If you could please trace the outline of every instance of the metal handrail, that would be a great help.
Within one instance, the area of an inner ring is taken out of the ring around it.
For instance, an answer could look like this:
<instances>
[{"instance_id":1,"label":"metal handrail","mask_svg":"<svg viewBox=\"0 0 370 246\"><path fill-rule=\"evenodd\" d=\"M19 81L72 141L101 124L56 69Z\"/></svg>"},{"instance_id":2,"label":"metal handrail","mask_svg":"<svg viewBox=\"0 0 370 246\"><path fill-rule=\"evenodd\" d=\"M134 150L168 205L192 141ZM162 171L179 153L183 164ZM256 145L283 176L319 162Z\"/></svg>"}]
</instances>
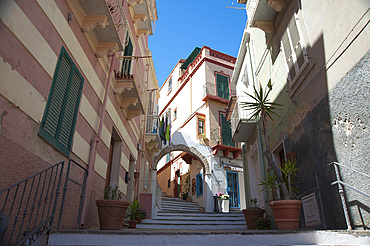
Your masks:
<instances>
[{"instance_id":1,"label":"metal handrail","mask_svg":"<svg viewBox=\"0 0 370 246\"><path fill-rule=\"evenodd\" d=\"M342 205L348 230L352 230L352 227L350 221L349 214L346 202L345 197L343 186L344 186L348 187L361 194L366 196L366 197L370 198L369 194L364 193L366 192L361 191L354 187L342 181L340 175L338 166L343 167L362 175L367 177L370 178L370 175L360 172L352 168L346 166L337 162L332 162L327 165L327 166L334 165L335 172L336 174L336 179L338 179L330 184L333 185L338 184L338 191L341 198Z\"/></svg>"},{"instance_id":2,"label":"metal handrail","mask_svg":"<svg viewBox=\"0 0 370 246\"><path fill-rule=\"evenodd\" d=\"M73 160L69 160L65 175L64 172L65 161L60 162L44 170L5 189L0 192L0 214L7 219L7 223L0 232L0 245L18 245L31 244L37 241L37 239L49 232L53 227L53 222L59 214L59 219L57 229L60 228L65 199L68 187L68 180L82 187L79 214L81 213L81 209L83 197L87 174L87 170ZM69 177L70 169L72 163L84 170L84 178L82 184ZM65 182L63 189L63 196L60 204L58 202L63 178ZM57 208L61 207L59 213L56 212ZM78 214L77 226L80 218Z\"/></svg>"}]
</instances>

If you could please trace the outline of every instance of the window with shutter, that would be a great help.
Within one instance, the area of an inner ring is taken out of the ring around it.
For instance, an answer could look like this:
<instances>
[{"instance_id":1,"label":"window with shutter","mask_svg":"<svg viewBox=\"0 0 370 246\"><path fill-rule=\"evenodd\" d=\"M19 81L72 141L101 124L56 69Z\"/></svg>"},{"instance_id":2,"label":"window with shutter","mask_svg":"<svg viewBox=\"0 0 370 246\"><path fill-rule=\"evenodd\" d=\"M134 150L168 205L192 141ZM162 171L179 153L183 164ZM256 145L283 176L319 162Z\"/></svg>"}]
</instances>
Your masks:
<instances>
[{"instance_id":1,"label":"window with shutter","mask_svg":"<svg viewBox=\"0 0 370 246\"><path fill-rule=\"evenodd\" d=\"M69 156L70 152L76 119L84 80L83 77L69 56L63 46L61 51L55 71L52 84L49 95L44 114L39 131L39 135L67 156Z\"/></svg>"},{"instance_id":2,"label":"window with shutter","mask_svg":"<svg viewBox=\"0 0 370 246\"><path fill-rule=\"evenodd\" d=\"M203 195L203 180L202 173L200 173L196 175L196 196L198 197Z\"/></svg>"},{"instance_id":3,"label":"window with shutter","mask_svg":"<svg viewBox=\"0 0 370 246\"><path fill-rule=\"evenodd\" d=\"M125 76L130 76L131 74L131 57L133 53L133 46L129 35L127 31L126 38L126 45L124 51L124 57L127 57L123 59L122 66L122 75Z\"/></svg>"},{"instance_id":4,"label":"window with shutter","mask_svg":"<svg viewBox=\"0 0 370 246\"><path fill-rule=\"evenodd\" d=\"M307 65L308 61L307 57L305 55L306 51L303 46L301 36L297 25L297 21L296 16L294 16L289 23L287 28L285 32L282 37L281 44L286 61L289 73L288 79L291 84L295 82L303 70L306 65Z\"/></svg>"},{"instance_id":5,"label":"window with shutter","mask_svg":"<svg viewBox=\"0 0 370 246\"><path fill-rule=\"evenodd\" d=\"M229 81L228 77L217 73L216 75L217 91L217 96L221 98L223 98L229 100Z\"/></svg>"},{"instance_id":6,"label":"window with shutter","mask_svg":"<svg viewBox=\"0 0 370 246\"><path fill-rule=\"evenodd\" d=\"M222 113L221 116L221 129L222 145L225 145L235 147L235 143L232 140L232 134L231 130L230 121L227 121L225 117L225 114Z\"/></svg>"}]
</instances>

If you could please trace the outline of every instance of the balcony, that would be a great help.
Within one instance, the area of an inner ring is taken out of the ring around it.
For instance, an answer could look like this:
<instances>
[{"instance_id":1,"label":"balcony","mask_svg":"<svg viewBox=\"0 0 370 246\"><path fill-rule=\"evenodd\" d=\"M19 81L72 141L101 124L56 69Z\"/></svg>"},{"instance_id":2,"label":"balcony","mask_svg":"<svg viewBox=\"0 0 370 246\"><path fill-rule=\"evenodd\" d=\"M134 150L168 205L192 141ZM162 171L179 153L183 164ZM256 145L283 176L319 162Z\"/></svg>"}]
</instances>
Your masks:
<instances>
[{"instance_id":1,"label":"balcony","mask_svg":"<svg viewBox=\"0 0 370 246\"><path fill-rule=\"evenodd\" d=\"M217 154L219 150L223 151L223 156L226 157L231 153L233 154L233 158L236 159L242 151L241 148L235 147L235 143L233 142L231 137L227 134L221 134L221 130L220 128L216 128L211 132L210 137L210 144L213 151L214 156L215 155Z\"/></svg>"},{"instance_id":2,"label":"balcony","mask_svg":"<svg viewBox=\"0 0 370 246\"><path fill-rule=\"evenodd\" d=\"M129 57L119 57L119 71L115 71L115 79L114 92L119 103L126 116L126 118L130 120L136 116L144 115L144 109L142 103L142 89L140 86L140 78L141 78L140 74L143 74L140 68L140 65L137 57L131 56Z\"/></svg>"},{"instance_id":3,"label":"balcony","mask_svg":"<svg viewBox=\"0 0 370 246\"><path fill-rule=\"evenodd\" d=\"M157 15L156 11L155 2L151 0L128 0L128 2L129 8L136 34L137 37L139 38L144 35L153 35L152 24L151 22L157 19Z\"/></svg>"},{"instance_id":4,"label":"balcony","mask_svg":"<svg viewBox=\"0 0 370 246\"><path fill-rule=\"evenodd\" d=\"M232 140L235 142L247 142L256 125L256 121L250 121L248 120L250 116L250 112L246 110L241 107L241 102L246 102L249 98L240 96L236 98L236 101L235 105L232 110L231 117L231 122Z\"/></svg>"},{"instance_id":5,"label":"balcony","mask_svg":"<svg viewBox=\"0 0 370 246\"><path fill-rule=\"evenodd\" d=\"M145 141L150 154L152 155L156 153L162 149L162 142L160 138L159 131L159 124L160 120L158 114L154 114L152 115L147 115Z\"/></svg>"},{"instance_id":6,"label":"balcony","mask_svg":"<svg viewBox=\"0 0 370 246\"><path fill-rule=\"evenodd\" d=\"M225 92L217 90L216 86L214 83L206 82L204 86L203 87L203 101L213 101L225 104L228 104L231 95L235 95L236 93L237 92L233 89L230 90Z\"/></svg>"},{"instance_id":7,"label":"balcony","mask_svg":"<svg viewBox=\"0 0 370 246\"><path fill-rule=\"evenodd\" d=\"M127 20L123 12L121 4L115 0L79 0L77 1L69 1L69 4L73 12L75 17L78 21L80 23L81 29L92 41L90 43L97 57L100 58L104 57L108 53L123 50L124 37L127 24Z\"/></svg>"},{"instance_id":8,"label":"balcony","mask_svg":"<svg viewBox=\"0 0 370 246\"><path fill-rule=\"evenodd\" d=\"M274 32L274 25L273 25L276 15L283 10L286 6L284 0L271 0L263 1L253 0L249 0L246 4L247 11L248 15L248 18L251 23L251 27L256 27L262 29L266 33L270 33ZM239 0L238 3L245 3L246 1Z\"/></svg>"}]
</instances>

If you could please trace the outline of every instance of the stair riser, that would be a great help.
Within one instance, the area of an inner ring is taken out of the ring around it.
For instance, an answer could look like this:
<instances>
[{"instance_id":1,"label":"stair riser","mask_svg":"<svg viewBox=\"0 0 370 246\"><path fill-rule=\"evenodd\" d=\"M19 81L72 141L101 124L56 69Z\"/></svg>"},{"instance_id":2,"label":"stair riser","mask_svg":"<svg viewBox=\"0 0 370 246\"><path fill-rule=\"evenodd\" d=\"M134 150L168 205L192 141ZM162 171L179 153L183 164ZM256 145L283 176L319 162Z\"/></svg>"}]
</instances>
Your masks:
<instances>
[{"instance_id":1,"label":"stair riser","mask_svg":"<svg viewBox=\"0 0 370 246\"><path fill-rule=\"evenodd\" d=\"M157 216L171 216L190 217L212 217L225 219L234 218L244 218L244 216L240 214L219 213L172 213L171 211L171 213L159 211L157 214Z\"/></svg>"},{"instance_id":2,"label":"stair riser","mask_svg":"<svg viewBox=\"0 0 370 246\"><path fill-rule=\"evenodd\" d=\"M246 225L167 225L139 224L137 226L138 229L176 229L180 230L183 229L202 230L217 230L222 229L226 230L231 229L246 229Z\"/></svg>"},{"instance_id":3,"label":"stair riser","mask_svg":"<svg viewBox=\"0 0 370 246\"><path fill-rule=\"evenodd\" d=\"M221 221L179 221L161 220L163 221L157 220L156 221L150 222L143 222L140 224L147 225L151 224L162 225L192 225L196 226L201 225L217 225L222 226L237 225L241 225L246 226L246 223L243 221L229 221L227 222Z\"/></svg>"}]
</instances>

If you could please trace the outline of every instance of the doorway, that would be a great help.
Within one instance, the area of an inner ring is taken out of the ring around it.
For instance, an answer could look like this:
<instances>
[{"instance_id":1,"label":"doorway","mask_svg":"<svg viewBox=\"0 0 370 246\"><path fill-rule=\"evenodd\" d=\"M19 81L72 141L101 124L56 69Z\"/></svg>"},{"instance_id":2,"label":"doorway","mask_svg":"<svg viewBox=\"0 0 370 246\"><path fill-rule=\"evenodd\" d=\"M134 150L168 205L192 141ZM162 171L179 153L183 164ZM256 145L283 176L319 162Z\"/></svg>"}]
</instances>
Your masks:
<instances>
[{"instance_id":1,"label":"doorway","mask_svg":"<svg viewBox=\"0 0 370 246\"><path fill-rule=\"evenodd\" d=\"M230 201L229 206L232 208L238 208L240 207L239 200L239 196L238 177L238 173L236 172L230 171L226 171L227 177L227 189L228 193L230 196Z\"/></svg>"}]
</instances>

